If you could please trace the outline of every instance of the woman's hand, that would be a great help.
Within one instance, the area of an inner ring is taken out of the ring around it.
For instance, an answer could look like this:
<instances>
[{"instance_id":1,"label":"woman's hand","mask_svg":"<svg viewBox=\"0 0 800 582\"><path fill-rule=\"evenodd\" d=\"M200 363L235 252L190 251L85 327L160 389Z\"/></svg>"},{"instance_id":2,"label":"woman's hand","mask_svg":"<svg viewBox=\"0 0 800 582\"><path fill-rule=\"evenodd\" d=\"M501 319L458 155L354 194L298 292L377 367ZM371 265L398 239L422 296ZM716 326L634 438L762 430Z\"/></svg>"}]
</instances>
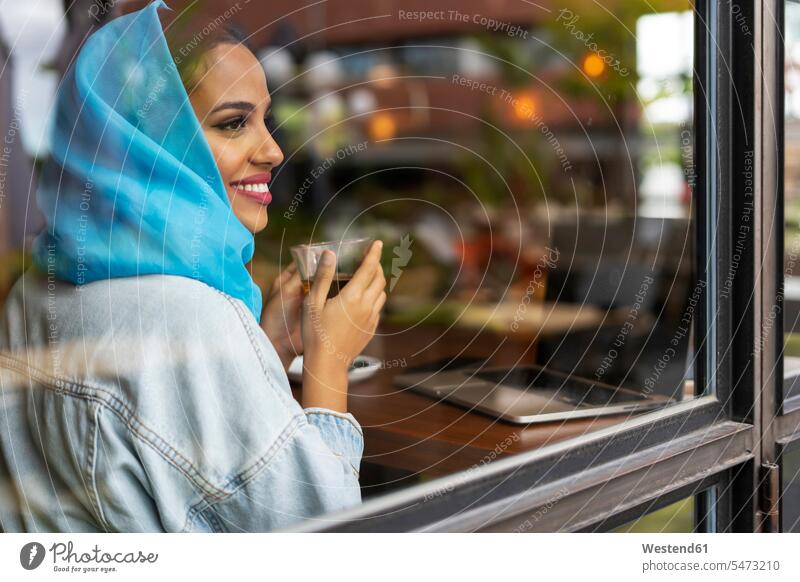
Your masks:
<instances>
[{"instance_id":1,"label":"woman's hand","mask_svg":"<svg viewBox=\"0 0 800 582\"><path fill-rule=\"evenodd\" d=\"M336 271L335 256L331 250L324 252L310 291L303 302L302 334L305 348L303 379L303 407L317 406L346 412L347 390L347 372L351 363L373 337L387 296L384 290L386 282L380 262L382 241L375 241L351 280L344 286L336 297L327 300L328 293Z\"/></svg>"},{"instance_id":2,"label":"woman's hand","mask_svg":"<svg viewBox=\"0 0 800 582\"><path fill-rule=\"evenodd\" d=\"M282 362L284 369L288 368L295 356L303 353L303 343L301 329L301 310L303 297L302 288L302 283L294 261L274 280L269 290L266 303L262 312L261 327L274 346Z\"/></svg>"}]
</instances>

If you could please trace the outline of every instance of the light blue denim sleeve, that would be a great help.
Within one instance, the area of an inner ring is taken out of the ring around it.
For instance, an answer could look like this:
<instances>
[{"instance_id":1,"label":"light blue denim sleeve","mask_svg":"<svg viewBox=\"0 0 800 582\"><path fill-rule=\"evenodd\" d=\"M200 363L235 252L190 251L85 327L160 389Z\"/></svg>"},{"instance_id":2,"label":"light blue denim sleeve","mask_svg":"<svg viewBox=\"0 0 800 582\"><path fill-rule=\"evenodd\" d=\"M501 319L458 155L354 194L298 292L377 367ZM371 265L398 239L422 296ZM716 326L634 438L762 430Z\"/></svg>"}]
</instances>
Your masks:
<instances>
[{"instance_id":1,"label":"light blue denim sleeve","mask_svg":"<svg viewBox=\"0 0 800 582\"><path fill-rule=\"evenodd\" d=\"M319 407L309 407L304 410L310 423L318 429L322 438L328 446L335 454L349 463L357 477L360 470L360 463L363 452L363 433L360 426L354 417L348 413L342 413Z\"/></svg>"},{"instance_id":2,"label":"light blue denim sleeve","mask_svg":"<svg viewBox=\"0 0 800 582\"><path fill-rule=\"evenodd\" d=\"M310 422L300 424L292 436L276 455L256 474L224 499L210 506L203 514L203 520L211 524L214 531L241 532L264 531L288 527L302 520L324 519L325 514L347 508L361 501L357 472L362 444L360 433L351 422L330 411L318 411L308 415Z\"/></svg>"},{"instance_id":3,"label":"light blue denim sleeve","mask_svg":"<svg viewBox=\"0 0 800 582\"><path fill-rule=\"evenodd\" d=\"M119 384L120 398L99 409L95 419L96 456L90 481L97 484L98 509L109 531L187 531L242 532L271 531L360 503L359 467L363 446L362 430L352 415L319 408L303 409L292 396L287 376L271 343L243 304L198 283L172 280L170 284L138 291L137 296L158 298L136 308L136 320L159 322L154 328L132 338L135 349L126 351L124 381Z\"/></svg>"},{"instance_id":4,"label":"light blue denim sleeve","mask_svg":"<svg viewBox=\"0 0 800 582\"><path fill-rule=\"evenodd\" d=\"M321 518L326 514L347 508L361 501L358 472L363 442L357 423L334 411L316 409L305 416L294 416L278 439L249 465L233 468L224 480L199 471L194 460L180 458L181 452L152 435L139 437L132 447L126 444L125 430L114 413L98 420L96 458L90 483L97 484L97 506L105 531L262 532L285 528L303 520Z\"/></svg>"}]
</instances>

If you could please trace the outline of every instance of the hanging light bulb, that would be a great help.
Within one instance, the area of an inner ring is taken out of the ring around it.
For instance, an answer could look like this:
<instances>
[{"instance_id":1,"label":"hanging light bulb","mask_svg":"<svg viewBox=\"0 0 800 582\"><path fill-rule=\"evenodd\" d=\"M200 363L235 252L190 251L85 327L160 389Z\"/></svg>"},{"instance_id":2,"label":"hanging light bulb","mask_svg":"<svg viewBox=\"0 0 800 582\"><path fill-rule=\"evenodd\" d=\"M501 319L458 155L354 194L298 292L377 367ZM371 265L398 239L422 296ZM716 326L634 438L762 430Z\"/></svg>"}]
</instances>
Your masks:
<instances>
[{"instance_id":1,"label":"hanging light bulb","mask_svg":"<svg viewBox=\"0 0 800 582\"><path fill-rule=\"evenodd\" d=\"M590 77L595 78L600 77L605 71L606 65L602 58L597 54L592 52L585 55L582 65L583 71Z\"/></svg>"},{"instance_id":2,"label":"hanging light bulb","mask_svg":"<svg viewBox=\"0 0 800 582\"><path fill-rule=\"evenodd\" d=\"M513 101L513 105L515 116L521 120L528 120L532 119L536 110L536 104L532 96L523 93L520 97Z\"/></svg>"},{"instance_id":3,"label":"hanging light bulb","mask_svg":"<svg viewBox=\"0 0 800 582\"><path fill-rule=\"evenodd\" d=\"M391 114L386 112L376 112L371 118L368 125L369 133L373 141L387 140L393 138L396 134L396 129L397 129L395 120Z\"/></svg>"}]
</instances>

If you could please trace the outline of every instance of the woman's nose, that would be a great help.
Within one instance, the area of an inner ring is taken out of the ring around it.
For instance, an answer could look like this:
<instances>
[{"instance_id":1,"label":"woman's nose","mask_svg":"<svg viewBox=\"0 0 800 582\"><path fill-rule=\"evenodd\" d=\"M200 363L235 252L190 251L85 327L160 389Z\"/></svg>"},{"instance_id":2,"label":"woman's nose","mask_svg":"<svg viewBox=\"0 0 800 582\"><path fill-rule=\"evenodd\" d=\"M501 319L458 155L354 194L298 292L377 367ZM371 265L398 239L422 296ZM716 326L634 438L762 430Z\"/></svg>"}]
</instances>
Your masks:
<instances>
[{"instance_id":1,"label":"woman's nose","mask_svg":"<svg viewBox=\"0 0 800 582\"><path fill-rule=\"evenodd\" d=\"M282 163L284 157L281 149L269 132L265 128L264 133L257 148L252 157L253 163L260 165L267 164L274 167Z\"/></svg>"}]
</instances>

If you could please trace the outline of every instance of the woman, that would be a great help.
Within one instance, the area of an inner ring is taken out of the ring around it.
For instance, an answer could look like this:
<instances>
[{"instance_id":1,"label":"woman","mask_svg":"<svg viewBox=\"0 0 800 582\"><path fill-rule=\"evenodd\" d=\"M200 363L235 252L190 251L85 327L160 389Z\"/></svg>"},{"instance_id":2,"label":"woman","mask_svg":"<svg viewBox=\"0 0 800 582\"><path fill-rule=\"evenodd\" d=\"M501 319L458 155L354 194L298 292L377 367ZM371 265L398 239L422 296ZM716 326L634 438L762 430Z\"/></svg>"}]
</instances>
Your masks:
<instances>
[{"instance_id":1,"label":"woman","mask_svg":"<svg viewBox=\"0 0 800 582\"><path fill-rule=\"evenodd\" d=\"M263 70L251 52L231 36L215 34L168 46L155 3L111 22L88 39L59 94L53 128L52 159L45 167L38 197L48 225L34 244L34 267L18 281L7 302L0 337L0 526L6 531L266 531L360 502L358 473L363 444L360 427L346 409L348 365L373 336L385 298L379 243L374 245L353 278L336 298L325 301L335 270L335 257L328 255L304 301L297 272L291 266L276 279L262 314L261 297L246 268L253 254L253 234L267 227L270 173L284 158L265 125L270 102ZM285 369L297 349L305 353L302 406L292 398Z\"/></svg>"}]
</instances>

